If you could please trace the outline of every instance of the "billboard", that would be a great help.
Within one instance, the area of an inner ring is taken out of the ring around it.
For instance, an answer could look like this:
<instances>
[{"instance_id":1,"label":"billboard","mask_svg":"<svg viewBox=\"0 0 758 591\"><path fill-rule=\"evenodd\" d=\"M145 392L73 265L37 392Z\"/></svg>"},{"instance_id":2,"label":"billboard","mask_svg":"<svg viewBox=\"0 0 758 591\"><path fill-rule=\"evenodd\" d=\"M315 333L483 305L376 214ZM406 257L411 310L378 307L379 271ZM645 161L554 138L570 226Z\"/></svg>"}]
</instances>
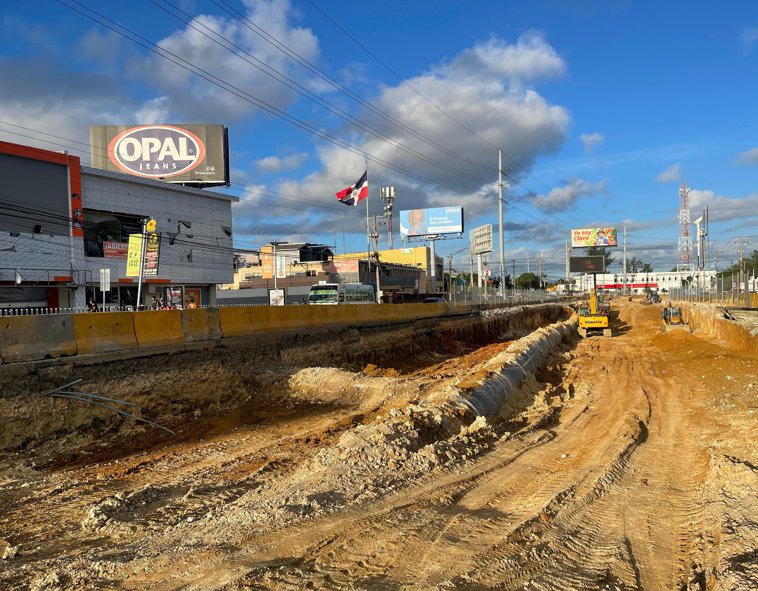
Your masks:
<instances>
[{"instance_id":1,"label":"billboard","mask_svg":"<svg viewBox=\"0 0 758 591\"><path fill-rule=\"evenodd\" d=\"M229 185L228 130L222 125L204 125L198 124L176 125L157 125L136 126L90 126L91 161L93 167L116 172L191 186Z\"/></svg>"},{"instance_id":2,"label":"billboard","mask_svg":"<svg viewBox=\"0 0 758 591\"><path fill-rule=\"evenodd\" d=\"M579 247L579 248L596 246L600 247L605 246L617 246L617 231L615 227L610 227L606 228L576 229L572 230L572 247Z\"/></svg>"},{"instance_id":3,"label":"billboard","mask_svg":"<svg viewBox=\"0 0 758 591\"><path fill-rule=\"evenodd\" d=\"M602 254L597 256L574 256L570 257L570 272L586 273L591 274L599 274L605 272L605 258Z\"/></svg>"},{"instance_id":4,"label":"billboard","mask_svg":"<svg viewBox=\"0 0 758 591\"><path fill-rule=\"evenodd\" d=\"M342 259L340 260L334 260L330 261L330 266L329 273L359 273L359 259Z\"/></svg>"},{"instance_id":5,"label":"billboard","mask_svg":"<svg viewBox=\"0 0 758 591\"><path fill-rule=\"evenodd\" d=\"M471 253L476 255L486 253L492 251L492 224L488 224L470 230L470 235Z\"/></svg>"},{"instance_id":6,"label":"billboard","mask_svg":"<svg viewBox=\"0 0 758 591\"><path fill-rule=\"evenodd\" d=\"M401 234L409 237L456 233L464 232L463 208L459 206L447 207L408 210L400 211L400 226Z\"/></svg>"}]
</instances>

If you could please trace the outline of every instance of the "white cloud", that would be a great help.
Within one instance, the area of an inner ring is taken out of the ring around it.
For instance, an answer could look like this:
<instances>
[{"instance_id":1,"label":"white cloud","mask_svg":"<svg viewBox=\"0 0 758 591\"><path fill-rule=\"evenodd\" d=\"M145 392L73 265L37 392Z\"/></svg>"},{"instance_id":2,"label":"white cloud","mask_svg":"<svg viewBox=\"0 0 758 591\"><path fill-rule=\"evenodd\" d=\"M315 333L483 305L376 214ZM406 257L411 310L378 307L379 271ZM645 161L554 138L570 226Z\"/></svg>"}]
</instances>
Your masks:
<instances>
[{"instance_id":1,"label":"white cloud","mask_svg":"<svg viewBox=\"0 0 758 591\"><path fill-rule=\"evenodd\" d=\"M296 93L248 62L256 63L250 54L274 70L293 75L294 62L277 48L235 19L211 15L198 15L191 23L194 29L188 26L175 32L157 43L160 47L182 58L237 88L236 94L248 93L282 110L294 101ZM259 110L252 103L210 83L169 61L156 56L151 56L132 63L132 75L144 77L170 99L175 110L180 110L188 120L229 122L236 117ZM245 0L246 17L279 41L312 63L318 59L320 52L317 38L310 29L304 29L290 24L293 8L290 0ZM228 51L224 46L225 42L214 36L215 32L246 51ZM303 78L303 71L299 69L294 77ZM221 45L208 38L219 40Z\"/></svg>"},{"instance_id":2,"label":"white cloud","mask_svg":"<svg viewBox=\"0 0 758 591\"><path fill-rule=\"evenodd\" d=\"M736 163L739 165L753 165L758 166L758 148L757 148L738 154L736 158Z\"/></svg>"},{"instance_id":3,"label":"white cloud","mask_svg":"<svg viewBox=\"0 0 758 591\"><path fill-rule=\"evenodd\" d=\"M665 170L658 174L656 178L656 182L660 183L669 182L675 182L681 180L681 163L676 163L668 166Z\"/></svg>"},{"instance_id":4,"label":"white cloud","mask_svg":"<svg viewBox=\"0 0 758 591\"><path fill-rule=\"evenodd\" d=\"M260 172L267 173L278 172L297 169L309 158L308 154L303 152L290 155L283 158L272 156L256 161L255 165Z\"/></svg>"},{"instance_id":5,"label":"white cloud","mask_svg":"<svg viewBox=\"0 0 758 591\"><path fill-rule=\"evenodd\" d=\"M743 56L748 55L755 47L758 42L758 27L744 27L738 38L742 46Z\"/></svg>"},{"instance_id":6,"label":"white cloud","mask_svg":"<svg viewBox=\"0 0 758 591\"><path fill-rule=\"evenodd\" d=\"M728 221L739 219L758 217L758 192L751 193L741 198L733 198L728 196L716 195L714 191L692 189L690 193L690 208L692 213L702 210L705 206L709 206L709 218L711 222ZM700 214L692 216L693 220Z\"/></svg>"},{"instance_id":7,"label":"white cloud","mask_svg":"<svg viewBox=\"0 0 758 591\"><path fill-rule=\"evenodd\" d=\"M456 56L448 63L435 66L425 73L409 80L410 84L456 120L492 144L498 146L528 170L539 155L557 152L564 143L571 118L567 109L548 103L534 88L526 88L521 82L564 70L554 65L558 55L541 37L531 34L510 46L494 39ZM404 145L476 178L469 179L414 157L372 136L359 134L345 137L362 151L421 176L460 190L467 195L411 178L369 161L369 187L394 185L398 193L396 209L453 204L463 205L470 222L495 208L496 178L492 172L440 152L422 141L401 132L395 127L368 112L362 112L359 116L383 133L400 139ZM372 102L380 109L431 140L472 160L496 167L497 151L465 129L404 84L385 87ZM277 189L285 193L330 201L335 192L356 181L364 169L364 158L331 145L320 145L315 149L322 168L300 181L292 180L281 183ZM362 214L346 211L325 214L320 226L363 230ZM495 58L502 55L514 57L518 63L506 67ZM528 71L528 64L533 64L534 72Z\"/></svg>"},{"instance_id":8,"label":"white cloud","mask_svg":"<svg viewBox=\"0 0 758 591\"><path fill-rule=\"evenodd\" d=\"M601 134L597 133L591 134L582 134L579 139L583 142L585 150L585 154L589 154L593 152L595 148L603 143L605 138Z\"/></svg>"},{"instance_id":9,"label":"white cloud","mask_svg":"<svg viewBox=\"0 0 758 591\"><path fill-rule=\"evenodd\" d=\"M512 82L530 83L540 78L554 78L563 76L566 71L566 63L546 41L539 31L529 31L523 35L512 45L498 38L492 38L485 43L478 43L472 48L464 50L449 65L450 72L461 73L465 76L484 72Z\"/></svg>"},{"instance_id":10,"label":"white cloud","mask_svg":"<svg viewBox=\"0 0 758 591\"><path fill-rule=\"evenodd\" d=\"M563 211L569 208L581 198L599 195L608 196L607 182L604 180L594 184L582 179L571 177L564 187L556 187L551 190L547 196L540 196L540 199L535 198L532 202L533 206L539 209L546 211L554 210Z\"/></svg>"},{"instance_id":11,"label":"white cloud","mask_svg":"<svg viewBox=\"0 0 758 591\"><path fill-rule=\"evenodd\" d=\"M101 64L108 64L114 62L120 55L122 48L122 37L113 31L107 31L101 32L101 29L93 29L82 38L78 44L77 48L83 57Z\"/></svg>"},{"instance_id":12,"label":"white cloud","mask_svg":"<svg viewBox=\"0 0 758 591\"><path fill-rule=\"evenodd\" d=\"M146 101L143 105L136 113L137 124L142 125L164 123L169 121L171 110L171 104L168 97L163 96Z\"/></svg>"}]
</instances>

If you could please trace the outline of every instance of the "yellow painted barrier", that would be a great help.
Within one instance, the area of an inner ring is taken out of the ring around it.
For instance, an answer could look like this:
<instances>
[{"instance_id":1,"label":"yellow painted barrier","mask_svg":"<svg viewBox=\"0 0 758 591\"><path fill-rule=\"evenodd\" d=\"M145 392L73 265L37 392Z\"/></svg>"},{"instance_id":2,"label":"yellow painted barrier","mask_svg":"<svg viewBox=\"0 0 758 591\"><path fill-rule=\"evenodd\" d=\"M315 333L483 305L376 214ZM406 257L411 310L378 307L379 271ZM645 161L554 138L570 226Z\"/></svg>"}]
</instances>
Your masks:
<instances>
[{"instance_id":1,"label":"yellow painted barrier","mask_svg":"<svg viewBox=\"0 0 758 591\"><path fill-rule=\"evenodd\" d=\"M181 343L185 343L185 336L182 330L181 314L179 310L159 310L161 311L133 312L134 331L139 348L147 348Z\"/></svg>"},{"instance_id":2,"label":"yellow painted barrier","mask_svg":"<svg viewBox=\"0 0 758 591\"><path fill-rule=\"evenodd\" d=\"M260 306L252 308L252 316L254 323L254 333L265 333L280 332L282 328L280 316L280 311L286 308L282 306Z\"/></svg>"},{"instance_id":3,"label":"yellow painted barrier","mask_svg":"<svg viewBox=\"0 0 758 591\"><path fill-rule=\"evenodd\" d=\"M223 307L219 309L220 324L222 332L224 338L228 338L251 335L254 331L252 326L251 307Z\"/></svg>"},{"instance_id":4,"label":"yellow painted barrier","mask_svg":"<svg viewBox=\"0 0 758 591\"><path fill-rule=\"evenodd\" d=\"M275 308L279 321L282 330L302 330L307 328L306 319L307 314L306 310L306 306L281 306Z\"/></svg>"},{"instance_id":5,"label":"yellow painted barrier","mask_svg":"<svg viewBox=\"0 0 758 591\"><path fill-rule=\"evenodd\" d=\"M138 347L137 341L134 330L133 316L132 312L110 312L106 313L73 314L73 320L74 334L80 355L94 353L134 349Z\"/></svg>"},{"instance_id":6,"label":"yellow painted barrier","mask_svg":"<svg viewBox=\"0 0 758 591\"><path fill-rule=\"evenodd\" d=\"M220 327L219 308L197 308L195 309L184 309L180 311L181 317L182 330L187 343L200 341L213 340L222 338L222 332Z\"/></svg>"},{"instance_id":7,"label":"yellow painted barrier","mask_svg":"<svg viewBox=\"0 0 758 591\"><path fill-rule=\"evenodd\" d=\"M305 312L305 320L307 328L317 328L327 326L335 326L340 324L339 313L339 306L327 305L308 305L302 307Z\"/></svg>"},{"instance_id":8,"label":"yellow painted barrier","mask_svg":"<svg viewBox=\"0 0 758 591\"><path fill-rule=\"evenodd\" d=\"M72 355L77 355L77 346L74 335L72 314L51 315L16 316L0 318L0 359L6 363L37 360Z\"/></svg>"}]
</instances>

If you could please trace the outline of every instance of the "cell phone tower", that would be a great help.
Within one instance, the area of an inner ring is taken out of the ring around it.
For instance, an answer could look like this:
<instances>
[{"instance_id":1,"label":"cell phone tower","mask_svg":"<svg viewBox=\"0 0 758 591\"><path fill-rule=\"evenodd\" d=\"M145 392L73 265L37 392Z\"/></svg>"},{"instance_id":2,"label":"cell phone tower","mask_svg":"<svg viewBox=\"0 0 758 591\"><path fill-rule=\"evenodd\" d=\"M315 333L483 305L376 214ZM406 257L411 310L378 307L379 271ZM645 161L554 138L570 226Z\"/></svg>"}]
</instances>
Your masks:
<instances>
[{"instance_id":1,"label":"cell phone tower","mask_svg":"<svg viewBox=\"0 0 758 591\"><path fill-rule=\"evenodd\" d=\"M689 204L690 189L684 181L679 190L680 203L679 218L679 229L677 271L694 274L693 251L692 243Z\"/></svg>"}]
</instances>

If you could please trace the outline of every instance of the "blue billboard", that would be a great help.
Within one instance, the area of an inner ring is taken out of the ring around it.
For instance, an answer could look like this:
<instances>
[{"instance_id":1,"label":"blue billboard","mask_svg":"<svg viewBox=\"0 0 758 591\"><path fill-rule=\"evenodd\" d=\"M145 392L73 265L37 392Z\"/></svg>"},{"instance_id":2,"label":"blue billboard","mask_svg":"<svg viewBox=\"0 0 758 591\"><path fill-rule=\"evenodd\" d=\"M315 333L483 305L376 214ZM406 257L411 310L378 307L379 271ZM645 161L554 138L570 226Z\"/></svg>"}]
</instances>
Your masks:
<instances>
[{"instance_id":1,"label":"blue billboard","mask_svg":"<svg viewBox=\"0 0 758 591\"><path fill-rule=\"evenodd\" d=\"M400 211L400 230L402 235L410 237L457 233L462 233L464 229L463 209L460 205L451 207L446 207L406 210Z\"/></svg>"}]
</instances>

